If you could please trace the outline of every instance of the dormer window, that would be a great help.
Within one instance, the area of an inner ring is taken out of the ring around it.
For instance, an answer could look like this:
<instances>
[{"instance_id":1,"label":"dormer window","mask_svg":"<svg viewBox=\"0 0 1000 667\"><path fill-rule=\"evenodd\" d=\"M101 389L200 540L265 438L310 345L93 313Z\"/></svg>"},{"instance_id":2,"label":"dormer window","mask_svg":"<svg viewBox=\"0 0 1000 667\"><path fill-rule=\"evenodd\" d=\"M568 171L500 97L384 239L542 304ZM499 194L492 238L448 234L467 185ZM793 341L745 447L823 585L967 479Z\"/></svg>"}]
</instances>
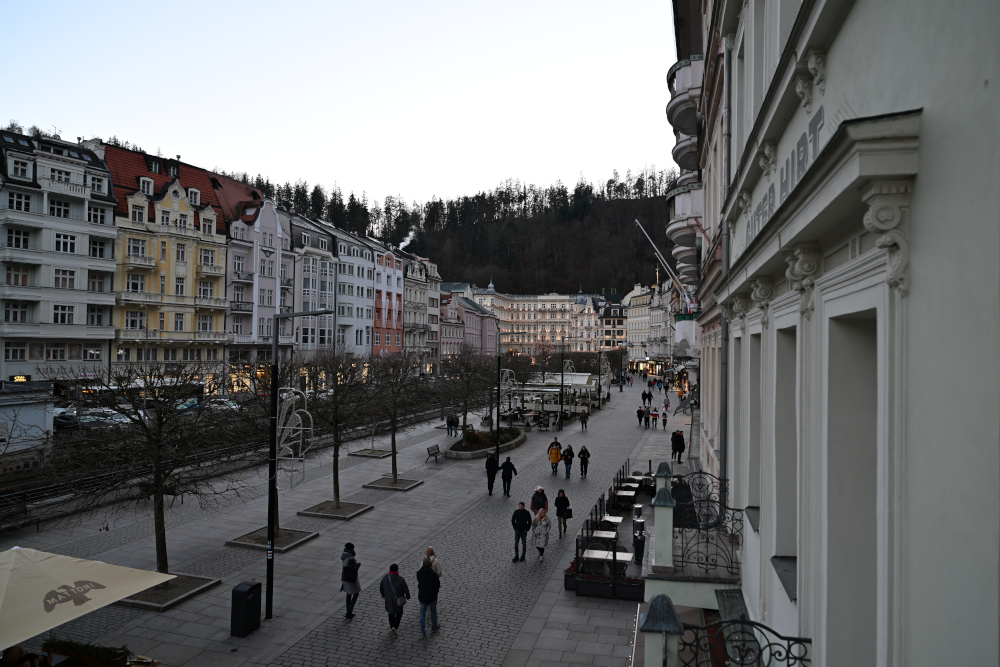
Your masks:
<instances>
[{"instance_id":1,"label":"dormer window","mask_svg":"<svg viewBox=\"0 0 1000 667\"><path fill-rule=\"evenodd\" d=\"M160 172L160 163L157 161L152 161L150 164L150 170L152 173L159 174Z\"/></svg>"},{"instance_id":2,"label":"dormer window","mask_svg":"<svg viewBox=\"0 0 1000 667\"><path fill-rule=\"evenodd\" d=\"M91 191L95 193L102 194L104 191L104 179L92 176L91 179Z\"/></svg>"},{"instance_id":3,"label":"dormer window","mask_svg":"<svg viewBox=\"0 0 1000 667\"><path fill-rule=\"evenodd\" d=\"M152 196L153 192L153 183L152 179L146 178L140 178L140 190L144 195L148 196Z\"/></svg>"},{"instance_id":4,"label":"dormer window","mask_svg":"<svg viewBox=\"0 0 1000 667\"><path fill-rule=\"evenodd\" d=\"M342 255L346 255L347 253L345 244L339 244L339 254Z\"/></svg>"},{"instance_id":5,"label":"dormer window","mask_svg":"<svg viewBox=\"0 0 1000 667\"><path fill-rule=\"evenodd\" d=\"M12 176L19 178L28 178L28 162L19 160L14 160L13 163Z\"/></svg>"},{"instance_id":6,"label":"dormer window","mask_svg":"<svg viewBox=\"0 0 1000 667\"><path fill-rule=\"evenodd\" d=\"M171 177L176 177L178 174L178 167L172 165L167 167L167 175Z\"/></svg>"},{"instance_id":7,"label":"dormer window","mask_svg":"<svg viewBox=\"0 0 1000 667\"><path fill-rule=\"evenodd\" d=\"M310 246L311 244L311 238L309 234L305 233L301 233L301 242L303 246Z\"/></svg>"},{"instance_id":8,"label":"dormer window","mask_svg":"<svg viewBox=\"0 0 1000 667\"><path fill-rule=\"evenodd\" d=\"M321 250L327 250L328 248L328 243L327 239L323 238L319 238L319 246Z\"/></svg>"},{"instance_id":9,"label":"dormer window","mask_svg":"<svg viewBox=\"0 0 1000 667\"><path fill-rule=\"evenodd\" d=\"M189 203L193 206L200 206L200 191L193 189L188 189L188 197Z\"/></svg>"}]
</instances>

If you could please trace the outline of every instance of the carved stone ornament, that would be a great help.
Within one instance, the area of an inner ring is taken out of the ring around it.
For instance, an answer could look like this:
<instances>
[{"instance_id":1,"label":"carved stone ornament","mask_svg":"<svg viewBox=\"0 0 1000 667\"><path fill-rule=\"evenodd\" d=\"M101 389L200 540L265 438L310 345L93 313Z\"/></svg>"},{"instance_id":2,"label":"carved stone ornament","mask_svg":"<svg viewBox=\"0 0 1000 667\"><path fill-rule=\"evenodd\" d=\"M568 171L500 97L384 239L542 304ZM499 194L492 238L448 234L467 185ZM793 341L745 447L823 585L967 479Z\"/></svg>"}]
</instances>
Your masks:
<instances>
[{"instance_id":1,"label":"carved stone ornament","mask_svg":"<svg viewBox=\"0 0 1000 667\"><path fill-rule=\"evenodd\" d=\"M732 319L733 325L743 329L745 328L745 319L749 306L749 300L745 294L737 294L732 296L729 305L732 315Z\"/></svg>"},{"instance_id":2,"label":"carved stone ornament","mask_svg":"<svg viewBox=\"0 0 1000 667\"><path fill-rule=\"evenodd\" d=\"M751 198L751 193L747 190L743 190L739 193L738 204L743 214L749 218L749 212L751 208L752 199Z\"/></svg>"},{"instance_id":3,"label":"carved stone ornament","mask_svg":"<svg viewBox=\"0 0 1000 667\"><path fill-rule=\"evenodd\" d=\"M811 114L812 104L812 89L813 85L811 76L804 74L799 74L796 76L795 89L796 93L800 99L801 106L806 109L807 114Z\"/></svg>"},{"instance_id":4,"label":"carved stone ornament","mask_svg":"<svg viewBox=\"0 0 1000 667\"><path fill-rule=\"evenodd\" d=\"M825 84L826 80L825 73L825 55L824 51L814 50L809 52L807 60L807 66L808 70L812 76L812 81L813 87L819 91L821 95L825 95Z\"/></svg>"},{"instance_id":5,"label":"carved stone ornament","mask_svg":"<svg viewBox=\"0 0 1000 667\"><path fill-rule=\"evenodd\" d=\"M813 291L814 281L819 270L822 256L819 246L808 244L802 244L784 253L784 259L787 265L786 274L790 289L801 293L799 307L800 313L809 320L814 309Z\"/></svg>"},{"instance_id":6,"label":"carved stone ornament","mask_svg":"<svg viewBox=\"0 0 1000 667\"><path fill-rule=\"evenodd\" d=\"M774 282L772 278L765 276L756 279L752 285L751 298L762 313L761 321L763 326L768 326L769 320L768 312L769 304L772 299L774 292Z\"/></svg>"},{"instance_id":7,"label":"carved stone ornament","mask_svg":"<svg viewBox=\"0 0 1000 667\"><path fill-rule=\"evenodd\" d=\"M866 230L880 236L876 241L877 248L888 250L888 271L886 282L898 291L900 295L905 296L908 288L906 273L909 261L909 246L905 228L908 215L909 201L912 190L912 180L893 180L891 181L873 181L865 190L862 197L868 208L863 220Z\"/></svg>"},{"instance_id":8,"label":"carved stone ornament","mask_svg":"<svg viewBox=\"0 0 1000 667\"><path fill-rule=\"evenodd\" d=\"M765 142L762 146L759 155L759 165L764 173L765 178L770 181L771 175L775 170L777 162L777 150L775 142Z\"/></svg>"}]
</instances>

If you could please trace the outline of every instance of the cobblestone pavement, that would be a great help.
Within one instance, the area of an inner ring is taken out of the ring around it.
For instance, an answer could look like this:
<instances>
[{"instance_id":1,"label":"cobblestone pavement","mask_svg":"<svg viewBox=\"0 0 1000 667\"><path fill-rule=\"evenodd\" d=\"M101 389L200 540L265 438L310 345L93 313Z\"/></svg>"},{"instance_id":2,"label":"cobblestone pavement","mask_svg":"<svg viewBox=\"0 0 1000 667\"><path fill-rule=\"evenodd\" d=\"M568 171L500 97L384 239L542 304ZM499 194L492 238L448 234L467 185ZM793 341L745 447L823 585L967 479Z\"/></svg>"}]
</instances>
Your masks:
<instances>
[{"instance_id":1,"label":"cobblestone pavement","mask_svg":"<svg viewBox=\"0 0 1000 667\"><path fill-rule=\"evenodd\" d=\"M264 580L265 559L261 551L224 546L224 541L262 527L266 513L265 486L258 483L242 502L206 509L191 501L168 510L168 541L172 570L221 578L223 584L162 614L109 606L57 629L57 634L113 645L128 643L132 650L155 657L166 667L210 665L321 665L334 664L491 665L594 664L623 665L623 649L594 648L586 644L562 651L533 645L550 638L548 631L581 633L585 630L558 628L558 615L575 602L558 600L562 572L572 555L572 539L552 536L543 562L532 549L525 563L512 564L510 516L518 500L528 501L535 485L544 485L551 500L559 488L564 488L579 516L569 522L571 536L626 457L638 455L658 461L666 459L667 432L637 428L633 419L640 389L614 395L611 404L594 415L586 433L573 423L562 433L531 433L524 445L508 453L519 470L510 498L487 494L482 460L425 463L425 445L449 443L444 431L429 424L413 429L398 441L400 476L425 482L407 493L360 488L391 471L390 459L340 458L342 499L373 504L376 508L348 522L296 516L295 512L332 498L329 450L309 461L305 481L280 493L281 526L320 532L319 537L290 552L276 556L274 618L244 640L229 636L230 588L245 580ZM98 532L105 519L92 517L73 527L49 526L38 534L29 531L0 537L0 548L20 545L151 570L156 557L145 507L133 516L111 525L111 531ZM434 545L445 567L438 613L444 629L425 640L419 640L415 573L426 545ZM391 562L397 562L413 593L398 639L390 633L376 584ZM582 480L575 465L572 479L551 476L544 452L553 435L575 447L586 444L593 454L588 480ZM338 556L347 540L357 544L363 590L352 622L344 620ZM590 624L604 635L627 635L628 625L619 612L609 624ZM603 618L608 608L598 606L586 617ZM678 428L691 422L682 415L671 418ZM621 646L619 638L597 643Z\"/></svg>"}]
</instances>

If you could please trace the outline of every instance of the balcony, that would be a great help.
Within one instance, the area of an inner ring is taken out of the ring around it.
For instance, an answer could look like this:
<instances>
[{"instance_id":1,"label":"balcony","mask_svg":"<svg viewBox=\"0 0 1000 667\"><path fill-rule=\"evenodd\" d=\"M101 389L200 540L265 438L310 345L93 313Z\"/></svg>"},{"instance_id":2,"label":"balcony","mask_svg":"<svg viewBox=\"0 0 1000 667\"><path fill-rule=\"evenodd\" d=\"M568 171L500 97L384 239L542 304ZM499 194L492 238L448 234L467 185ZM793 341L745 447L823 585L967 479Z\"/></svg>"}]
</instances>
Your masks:
<instances>
[{"instance_id":1,"label":"balcony","mask_svg":"<svg viewBox=\"0 0 1000 667\"><path fill-rule=\"evenodd\" d=\"M231 301L229 305L231 310L234 312L253 312L253 304L249 302L237 301Z\"/></svg>"},{"instance_id":2,"label":"balcony","mask_svg":"<svg viewBox=\"0 0 1000 667\"><path fill-rule=\"evenodd\" d=\"M677 188L667 193L666 197L673 202L673 207L672 217L666 229L666 234L676 245L687 246L695 246L695 236L699 233L696 220L703 215L703 203L704 197L703 184L696 183Z\"/></svg>"},{"instance_id":3,"label":"balcony","mask_svg":"<svg viewBox=\"0 0 1000 667\"><path fill-rule=\"evenodd\" d=\"M229 308L230 304L229 300L219 298L199 296L195 298L195 306L200 308L215 309L225 309Z\"/></svg>"},{"instance_id":4,"label":"balcony","mask_svg":"<svg viewBox=\"0 0 1000 667\"><path fill-rule=\"evenodd\" d=\"M161 332L157 330L133 329L115 329L115 336L117 340L135 340L139 341L152 340L159 340Z\"/></svg>"},{"instance_id":5,"label":"balcony","mask_svg":"<svg viewBox=\"0 0 1000 667\"><path fill-rule=\"evenodd\" d=\"M279 345L292 345L294 341L294 337L291 335L279 335Z\"/></svg>"},{"instance_id":6,"label":"balcony","mask_svg":"<svg viewBox=\"0 0 1000 667\"><path fill-rule=\"evenodd\" d=\"M280 287L284 289L293 289L293 278L283 278L285 277L279 279L280 283Z\"/></svg>"},{"instance_id":7,"label":"balcony","mask_svg":"<svg viewBox=\"0 0 1000 667\"><path fill-rule=\"evenodd\" d=\"M158 294L143 292L133 292L127 291L116 293L116 300L123 303L157 303L162 302L162 295Z\"/></svg>"},{"instance_id":8,"label":"balcony","mask_svg":"<svg viewBox=\"0 0 1000 667\"><path fill-rule=\"evenodd\" d=\"M195 334L195 340L201 341L218 342L229 342L229 336L228 332L222 331L197 331Z\"/></svg>"},{"instance_id":9,"label":"balcony","mask_svg":"<svg viewBox=\"0 0 1000 667\"><path fill-rule=\"evenodd\" d=\"M127 268L151 269L155 268L155 261L152 256L142 255L134 255L128 254L124 259L124 263Z\"/></svg>"},{"instance_id":10,"label":"balcony","mask_svg":"<svg viewBox=\"0 0 1000 667\"><path fill-rule=\"evenodd\" d=\"M697 136L693 136L676 133L676 143L672 151L672 157L681 169L692 171L697 170L699 166L698 157L698 141Z\"/></svg>"},{"instance_id":11,"label":"balcony","mask_svg":"<svg viewBox=\"0 0 1000 667\"><path fill-rule=\"evenodd\" d=\"M199 263L196 268L197 273L204 275L209 275L222 276L226 270L223 266L214 264L207 264Z\"/></svg>"},{"instance_id":12,"label":"balcony","mask_svg":"<svg viewBox=\"0 0 1000 667\"><path fill-rule=\"evenodd\" d=\"M232 280L235 282L245 282L252 283L254 279L254 273L245 271L234 271L232 274Z\"/></svg>"},{"instance_id":13,"label":"balcony","mask_svg":"<svg viewBox=\"0 0 1000 667\"><path fill-rule=\"evenodd\" d=\"M698 127L698 108L701 96L702 82L704 74L704 55L698 54L693 56L688 60L682 60L670 68L667 77L668 85L671 92L671 99L667 106L666 111L668 121L677 131L690 136L696 135Z\"/></svg>"},{"instance_id":14,"label":"balcony","mask_svg":"<svg viewBox=\"0 0 1000 667\"><path fill-rule=\"evenodd\" d=\"M39 301L41 294L41 286L36 284L34 280L30 280L25 283L0 283L0 299L8 300L29 301Z\"/></svg>"},{"instance_id":15,"label":"balcony","mask_svg":"<svg viewBox=\"0 0 1000 667\"><path fill-rule=\"evenodd\" d=\"M229 341L233 343L240 344L248 344L253 342L253 338L251 334L244 334L230 333L229 336Z\"/></svg>"},{"instance_id":16,"label":"balcony","mask_svg":"<svg viewBox=\"0 0 1000 667\"><path fill-rule=\"evenodd\" d=\"M682 263L694 264L696 260L697 250L693 245L675 245L672 250L671 253L677 262L678 266Z\"/></svg>"},{"instance_id":17,"label":"balcony","mask_svg":"<svg viewBox=\"0 0 1000 667\"><path fill-rule=\"evenodd\" d=\"M85 184L43 177L37 179L42 187L51 191L63 193L81 197L88 197L90 192L89 188Z\"/></svg>"},{"instance_id":18,"label":"balcony","mask_svg":"<svg viewBox=\"0 0 1000 667\"><path fill-rule=\"evenodd\" d=\"M279 308L279 312L280 314L284 314L293 312L293 306L285 305L281 305L277 308Z\"/></svg>"}]
</instances>

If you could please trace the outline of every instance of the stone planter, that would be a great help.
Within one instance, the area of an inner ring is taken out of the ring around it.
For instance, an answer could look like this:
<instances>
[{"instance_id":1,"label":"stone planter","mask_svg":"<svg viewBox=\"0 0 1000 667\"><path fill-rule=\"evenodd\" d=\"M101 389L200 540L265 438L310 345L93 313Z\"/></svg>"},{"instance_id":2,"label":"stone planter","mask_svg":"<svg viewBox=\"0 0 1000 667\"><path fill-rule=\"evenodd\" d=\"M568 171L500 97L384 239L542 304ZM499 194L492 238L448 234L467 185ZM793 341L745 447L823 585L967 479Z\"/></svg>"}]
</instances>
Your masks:
<instances>
[{"instance_id":1,"label":"stone planter","mask_svg":"<svg viewBox=\"0 0 1000 667\"><path fill-rule=\"evenodd\" d=\"M446 458L457 459L467 459L484 458L497 449L494 446L470 452L464 451L454 451L450 449L444 453ZM526 434L522 431L515 439L507 443L500 445L500 452L503 453L518 447L526 441Z\"/></svg>"},{"instance_id":2,"label":"stone planter","mask_svg":"<svg viewBox=\"0 0 1000 667\"><path fill-rule=\"evenodd\" d=\"M575 574L564 573L564 590L571 591L576 591L576 578Z\"/></svg>"},{"instance_id":3,"label":"stone planter","mask_svg":"<svg viewBox=\"0 0 1000 667\"><path fill-rule=\"evenodd\" d=\"M577 579L575 583L575 591L577 596L605 598L612 598L612 586L610 582L585 580ZM615 599L644 601L644 584L628 584L620 583L615 586Z\"/></svg>"}]
</instances>

